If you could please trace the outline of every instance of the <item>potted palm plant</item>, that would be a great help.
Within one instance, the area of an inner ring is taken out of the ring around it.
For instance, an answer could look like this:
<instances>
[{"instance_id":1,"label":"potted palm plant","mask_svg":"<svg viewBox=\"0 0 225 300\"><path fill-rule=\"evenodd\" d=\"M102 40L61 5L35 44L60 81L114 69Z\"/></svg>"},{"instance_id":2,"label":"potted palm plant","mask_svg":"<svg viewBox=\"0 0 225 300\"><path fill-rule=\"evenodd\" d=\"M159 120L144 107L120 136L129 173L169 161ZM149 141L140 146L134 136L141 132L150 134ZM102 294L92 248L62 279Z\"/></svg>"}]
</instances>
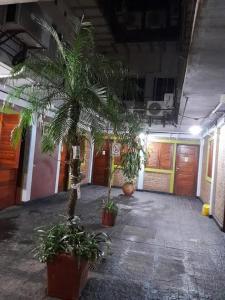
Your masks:
<instances>
[{"instance_id":1,"label":"potted palm plant","mask_svg":"<svg viewBox=\"0 0 225 300\"><path fill-rule=\"evenodd\" d=\"M137 135L140 129L139 126L140 122L138 116L128 113L126 113L116 118L112 118L110 134L109 132L104 136L104 140L108 142L109 148L109 167L108 190L107 199L103 202L102 217L102 226L114 226L117 214L118 214L118 207L114 200L113 200L111 196L113 176L118 169L122 166L123 174L129 179L125 186L131 185L133 191L134 188L132 181L137 175L141 165L141 160L140 151L143 151L140 141L137 137ZM122 165L115 167L113 164L113 160L112 147L115 142L121 143L126 150L122 156ZM135 165L129 165L133 162ZM128 162L130 169L127 165Z\"/></svg>"},{"instance_id":2,"label":"potted palm plant","mask_svg":"<svg viewBox=\"0 0 225 300\"><path fill-rule=\"evenodd\" d=\"M33 122L37 122L43 128L42 144L42 148L44 152L53 151L58 144L62 141L67 147L70 154L69 165L71 176L71 187L68 196L68 218L73 219L75 212L76 203L80 194L80 183L82 179L80 168L81 161L80 156L80 144L84 137L88 138L91 134L94 140L99 134L104 132L107 125L119 115L119 104L123 91L123 86L126 77L127 71L119 61L111 60L96 52L94 40L93 28L90 23L81 21L74 21L74 27L70 44L61 41L55 29L42 20L36 20L40 25L50 33L55 40L57 48L55 58L50 58L47 53L43 51L39 53L30 54L25 61L15 66L12 71L12 76L10 79L10 84L15 83L8 99L10 103L14 99L27 98L27 107L21 112L19 125L13 131L13 139L14 143L18 142L21 132ZM49 122L49 110L51 114L51 122Z\"/></svg>"},{"instance_id":3,"label":"potted palm plant","mask_svg":"<svg viewBox=\"0 0 225 300\"><path fill-rule=\"evenodd\" d=\"M134 192L135 190L135 181L141 168L142 156L141 152L144 153L141 143L140 139L137 135L139 128L136 123L137 122L134 122L131 127L131 128L124 141L125 150L122 155L121 160L121 166L122 172L126 182L124 184L122 188L123 191L125 195L130 197Z\"/></svg>"},{"instance_id":4,"label":"potted palm plant","mask_svg":"<svg viewBox=\"0 0 225 300\"><path fill-rule=\"evenodd\" d=\"M88 276L88 272L90 263L94 263L102 257L106 252L110 244L109 237L104 233L92 233L88 232L81 226L75 222L69 221L68 222L56 224L46 230L40 229L38 231L40 235L39 238L39 244L36 250L36 254L41 262L47 263L47 273L48 281L47 292L48 296L64 299L78 300L82 290L86 283Z\"/></svg>"}]
</instances>

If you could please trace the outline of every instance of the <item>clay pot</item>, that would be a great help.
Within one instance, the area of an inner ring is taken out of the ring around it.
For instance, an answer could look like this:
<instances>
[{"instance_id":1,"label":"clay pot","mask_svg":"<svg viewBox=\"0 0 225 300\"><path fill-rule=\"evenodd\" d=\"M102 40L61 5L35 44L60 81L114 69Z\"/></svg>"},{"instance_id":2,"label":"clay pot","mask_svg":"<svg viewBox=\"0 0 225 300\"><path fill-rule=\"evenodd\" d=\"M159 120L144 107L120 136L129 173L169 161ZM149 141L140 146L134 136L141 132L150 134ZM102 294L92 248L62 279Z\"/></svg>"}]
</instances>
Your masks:
<instances>
[{"instance_id":1,"label":"clay pot","mask_svg":"<svg viewBox=\"0 0 225 300\"><path fill-rule=\"evenodd\" d=\"M125 183L122 187L122 189L125 195L131 197L135 190L133 183Z\"/></svg>"},{"instance_id":2,"label":"clay pot","mask_svg":"<svg viewBox=\"0 0 225 300\"><path fill-rule=\"evenodd\" d=\"M82 259L78 260L78 258L67 254L60 254L53 259L53 261L48 262L47 265L48 285L47 292L48 296L66 300L78 300L80 296L82 290L87 282L89 265L87 260Z\"/></svg>"},{"instance_id":3,"label":"clay pot","mask_svg":"<svg viewBox=\"0 0 225 300\"><path fill-rule=\"evenodd\" d=\"M103 210L102 215L102 225L107 227L111 227L114 226L116 218L116 215L105 210Z\"/></svg>"}]
</instances>

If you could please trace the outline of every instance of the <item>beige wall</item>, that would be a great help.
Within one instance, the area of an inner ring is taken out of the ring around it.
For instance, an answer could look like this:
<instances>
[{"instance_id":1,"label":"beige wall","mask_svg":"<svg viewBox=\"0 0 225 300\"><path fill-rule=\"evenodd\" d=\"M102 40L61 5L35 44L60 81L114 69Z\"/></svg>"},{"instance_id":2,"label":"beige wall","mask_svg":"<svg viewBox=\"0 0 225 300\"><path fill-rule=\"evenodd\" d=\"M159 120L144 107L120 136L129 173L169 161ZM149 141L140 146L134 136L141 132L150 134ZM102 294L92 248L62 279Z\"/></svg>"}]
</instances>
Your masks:
<instances>
[{"instance_id":1,"label":"beige wall","mask_svg":"<svg viewBox=\"0 0 225 300\"><path fill-rule=\"evenodd\" d=\"M54 150L53 154L43 153L41 149L41 129L39 128L37 129L35 149L34 162L32 181L31 192L31 199L42 198L51 195L55 193L55 188L56 176L58 160L58 147Z\"/></svg>"}]
</instances>

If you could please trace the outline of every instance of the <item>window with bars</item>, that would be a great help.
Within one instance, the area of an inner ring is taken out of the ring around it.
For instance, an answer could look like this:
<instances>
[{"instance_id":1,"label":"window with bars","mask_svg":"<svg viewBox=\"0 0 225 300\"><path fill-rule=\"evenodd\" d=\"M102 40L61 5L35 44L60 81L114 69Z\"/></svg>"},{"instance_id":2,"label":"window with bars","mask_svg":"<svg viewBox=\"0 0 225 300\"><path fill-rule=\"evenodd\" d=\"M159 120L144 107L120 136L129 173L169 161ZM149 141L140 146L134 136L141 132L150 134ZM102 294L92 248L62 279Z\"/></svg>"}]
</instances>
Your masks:
<instances>
[{"instance_id":1,"label":"window with bars","mask_svg":"<svg viewBox=\"0 0 225 300\"><path fill-rule=\"evenodd\" d=\"M175 78L155 78L154 80L153 97L153 101L164 101L164 94L167 93L174 93L175 89Z\"/></svg>"}]
</instances>

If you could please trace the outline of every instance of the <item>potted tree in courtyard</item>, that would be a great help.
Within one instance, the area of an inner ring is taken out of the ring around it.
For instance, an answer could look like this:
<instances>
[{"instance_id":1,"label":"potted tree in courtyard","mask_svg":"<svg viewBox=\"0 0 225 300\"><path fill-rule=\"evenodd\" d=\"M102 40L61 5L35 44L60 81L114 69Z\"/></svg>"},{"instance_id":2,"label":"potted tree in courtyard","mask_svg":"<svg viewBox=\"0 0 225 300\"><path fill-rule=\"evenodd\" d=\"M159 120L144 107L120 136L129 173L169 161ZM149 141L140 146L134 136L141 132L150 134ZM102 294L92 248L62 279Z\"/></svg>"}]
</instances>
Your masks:
<instances>
[{"instance_id":1,"label":"potted tree in courtyard","mask_svg":"<svg viewBox=\"0 0 225 300\"><path fill-rule=\"evenodd\" d=\"M73 37L69 45L60 40L56 31L44 21L37 20L52 36L55 40L56 44L56 56L53 60L44 52L35 53L27 57L25 61L15 66L12 71L12 77L9 82L15 84L9 96L9 102L15 98L19 99L25 97L28 101L28 106L22 111L19 125L13 130L13 139L15 143L19 139L22 130L36 120L40 124L46 124L43 128L42 144L42 148L44 152L52 151L62 141L68 148L70 153L71 187L68 197L68 217L73 220L77 200L80 194L80 183L82 179L80 169L80 144L84 137L91 134L94 139L99 133L103 133L110 122L114 122L114 118L119 114L118 107L118 103L121 99L127 71L119 61L111 60L96 52L93 34L93 28L90 23L78 21L74 22L74 28ZM47 115L50 110L52 112L50 123ZM18 82L26 82L21 84Z\"/></svg>"},{"instance_id":2,"label":"potted tree in courtyard","mask_svg":"<svg viewBox=\"0 0 225 300\"><path fill-rule=\"evenodd\" d=\"M33 53L23 62L14 67L12 73L12 78L15 85L9 98L9 102L14 98L18 99L22 97L27 99L27 107L21 113L20 123L13 131L14 144L20 138L21 132L33 122L37 122L43 126L42 147L43 151L52 151L61 142L65 143L70 153L69 167L71 171L71 189L68 195L68 222L73 222L75 211L76 203L80 193L80 183L82 178L80 170L80 143L84 136L92 135L94 139L105 130L106 124L110 124L118 114L117 108L122 92L123 80L126 76L126 71L120 62L112 61L97 53L96 53L93 35L93 28L90 23L78 22L74 23L73 37L69 44L61 41L56 31L45 22L37 20L41 26L50 32L56 43L56 55L53 60L44 52ZM98 247L98 242L103 241L100 235L94 236L75 226L59 224L49 230L44 237L41 246L41 260L47 262L48 272L49 291L55 289L55 297L58 290L68 289L73 286L65 286L66 282L59 280L61 272L67 267L69 271L67 278L74 275L81 286L77 289L80 291L83 284L82 278L86 276L87 265L83 261L95 260L100 254ZM78 291L70 291L71 299L77 299ZM57 279L54 283L54 289L51 284L53 275ZM49 122L49 110L52 116ZM74 265L71 272L70 264Z\"/></svg>"},{"instance_id":3,"label":"potted tree in courtyard","mask_svg":"<svg viewBox=\"0 0 225 300\"><path fill-rule=\"evenodd\" d=\"M128 133L125 137L124 140L124 151L121 157L121 169L126 182L123 185L122 189L124 193L126 196L130 196L134 193L135 189L135 181L141 168L142 158L141 152L145 153L144 152L141 143L139 136L138 138L139 126L135 120L134 120Z\"/></svg>"},{"instance_id":4,"label":"potted tree in courtyard","mask_svg":"<svg viewBox=\"0 0 225 300\"><path fill-rule=\"evenodd\" d=\"M142 150L141 145L136 137L137 133L139 130L139 120L137 116L129 114L130 113L125 113L113 118L111 124L112 127L110 129L104 137L109 146L109 166L108 187L107 198L104 202L102 214L102 224L105 226L114 226L116 218L118 211L118 207L114 200L112 199L111 195L113 179L115 173L118 169L118 165L116 168L114 165L114 159L112 150L114 145L117 144L127 149L128 145L130 150L134 151L135 146L137 151L138 149ZM124 165L127 158L124 153L122 161ZM139 160L138 161L140 166L141 162L140 152L139 150L138 156ZM130 176L134 176L133 175L130 171ZM136 172L135 175L132 179L136 176ZM134 158L132 156L132 161ZM140 167L138 167L138 172ZM128 170L126 171L128 175Z\"/></svg>"}]
</instances>

